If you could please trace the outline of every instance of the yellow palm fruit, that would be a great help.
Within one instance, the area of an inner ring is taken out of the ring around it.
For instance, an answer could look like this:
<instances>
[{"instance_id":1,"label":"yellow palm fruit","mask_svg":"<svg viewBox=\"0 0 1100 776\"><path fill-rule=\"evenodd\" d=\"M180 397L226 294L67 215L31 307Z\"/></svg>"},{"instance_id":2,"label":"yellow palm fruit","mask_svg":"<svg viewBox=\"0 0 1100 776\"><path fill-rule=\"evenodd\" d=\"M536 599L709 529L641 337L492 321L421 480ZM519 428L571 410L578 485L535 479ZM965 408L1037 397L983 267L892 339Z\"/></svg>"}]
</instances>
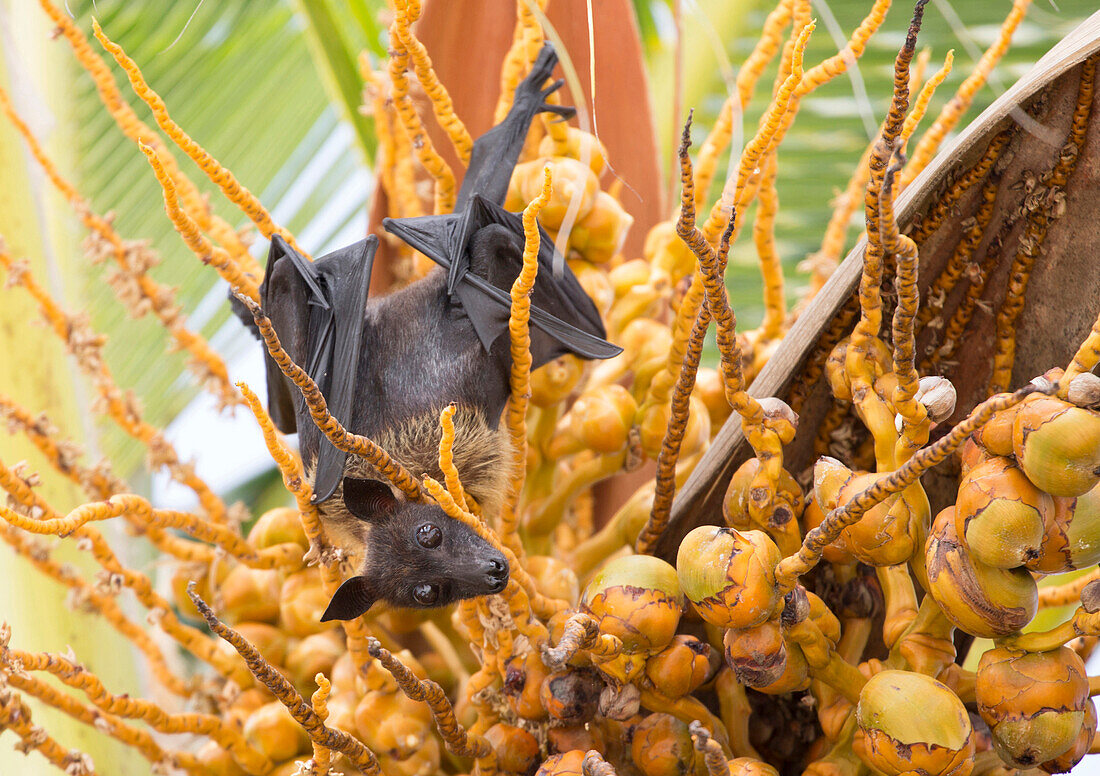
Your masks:
<instances>
[{"instance_id":1,"label":"yellow palm fruit","mask_svg":"<svg viewBox=\"0 0 1100 776\"><path fill-rule=\"evenodd\" d=\"M598 267L590 261L580 258L571 258L567 262L584 291L592 300L602 318L606 318L616 297L609 275L603 267Z\"/></svg>"},{"instance_id":2,"label":"yellow palm fruit","mask_svg":"<svg viewBox=\"0 0 1100 776\"><path fill-rule=\"evenodd\" d=\"M540 766L535 776L582 776L582 769L585 751L577 749L549 756Z\"/></svg>"},{"instance_id":3,"label":"yellow palm fruit","mask_svg":"<svg viewBox=\"0 0 1100 776\"><path fill-rule=\"evenodd\" d=\"M1000 568L1014 568L1038 559L1044 533L1044 524L1052 518L1054 507L1052 498L1035 487L1015 464L1007 458L995 457L975 467L960 482L955 513L956 531L976 560Z\"/></svg>"},{"instance_id":4,"label":"yellow palm fruit","mask_svg":"<svg viewBox=\"0 0 1100 776\"><path fill-rule=\"evenodd\" d=\"M865 741L861 757L870 766L890 776L911 772L933 776L967 776L973 768L974 744L969 716L961 700L945 685L925 675L914 672L887 670L874 675L863 687L856 710L857 723Z\"/></svg>"},{"instance_id":5,"label":"yellow palm fruit","mask_svg":"<svg viewBox=\"0 0 1100 776\"><path fill-rule=\"evenodd\" d=\"M960 463L960 477L965 477L974 467L991 458L993 454L988 451L984 446L977 441L976 436L971 434L959 449L957 453Z\"/></svg>"},{"instance_id":6,"label":"yellow palm fruit","mask_svg":"<svg viewBox=\"0 0 1100 776\"><path fill-rule=\"evenodd\" d=\"M671 414L670 403L652 404L637 420L642 449L647 457L654 459L658 457L667 431ZM711 427L709 415L702 403L696 396L692 395L689 400L689 414L679 453L681 459L700 451L709 443Z\"/></svg>"},{"instance_id":7,"label":"yellow palm fruit","mask_svg":"<svg viewBox=\"0 0 1100 776\"><path fill-rule=\"evenodd\" d=\"M254 687L244 690L233 700L228 709L223 715L223 721L237 730L243 730L246 722L257 709L273 701L274 697L266 687Z\"/></svg>"},{"instance_id":8,"label":"yellow palm fruit","mask_svg":"<svg viewBox=\"0 0 1100 776\"><path fill-rule=\"evenodd\" d=\"M563 151L565 156L586 163L598 177L606 167L607 151L602 142L593 134L574 127L568 127L566 131L567 143L565 149L556 149L553 137L549 134L543 137L539 145L538 154L545 156L551 156L556 150Z\"/></svg>"},{"instance_id":9,"label":"yellow palm fruit","mask_svg":"<svg viewBox=\"0 0 1100 776\"><path fill-rule=\"evenodd\" d=\"M222 599L221 616L229 622L252 621L274 623L279 616L281 579L278 570L253 569L239 564L230 571L218 588Z\"/></svg>"},{"instance_id":10,"label":"yellow palm fruit","mask_svg":"<svg viewBox=\"0 0 1100 776\"><path fill-rule=\"evenodd\" d=\"M536 769L539 761L540 750L538 742L531 733L521 728L503 723L496 723L486 731L485 736L497 755L497 767L504 776L526 776Z\"/></svg>"},{"instance_id":11,"label":"yellow palm fruit","mask_svg":"<svg viewBox=\"0 0 1100 776\"><path fill-rule=\"evenodd\" d=\"M649 285L653 270L645 259L634 259L622 263L610 269L607 273L607 277L612 287L615 299L619 299L625 296L632 289L638 286Z\"/></svg>"},{"instance_id":12,"label":"yellow palm fruit","mask_svg":"<svg viewBox=\"0 0 1100 776\"><path fill-rule=\"evenodd\" d=\"M336 662L347 650L345 639L340 631L332 630L304 637L292 647L287 654L285 666L293 683L299 688L305 688L309 694L315 688L315 678L318 673L330 674Z\"/></svg>"},{"instance_id":13,"label":"yellow palm fruit","mask_svg":"<svg viewBox=\"0 0 1100 776\"><path fill-rule=\"evenodd\" d=\"M778 771L773 766L752 757L741 757L728 760L729 776L779 776Z\"/></svg>"},{"instance_id":14,"label":"yellow palm fruit","mask_svg":"<svg viewBox=\"0 0 1100 776\"><path fill-rule=\"evenodd\" d=\"M309 542L305 534L298 511L292 508L282 507L267 511L257 519L248 534L248 540L250 544L258 549L262 549L284 543L295 543L301 546L304 552L309 550Z\"/></svg>"},{"instance_id":15,"label":"yellow palm fruit","mask_svg":"<svg viewBox=\"0 0 1100 776\"><path fill-rule=\"evenodd\" d=\"M651 277L651 282L633 287L614 302L606 319L608 331L617 334L617 341L621 343L626 336L625 330L630 323L638 319L646 319L659 317L666 307L672 291L665 276L654 273Z\"/></svg>"},{"instance_id":16,"label":"yellow palm fruit","mask_svg":"<svg viewBox=\"0 0 1100 776\"><path fill-rule=\"evenodd\" d=\"M676 633L683 605L683 597L675 568L661 559L646 555L633 555L615 559L606 564L587 585L580 601L581 609L598 620L601 633L609 633L622 639L624 653L630 655L642 652L651 653L664 648Z\"/></svg>"},{"instance_id":17,"label":"yellow palm fruit","mask_svg":"<svg viewBox=\"0 0 1100 776\"><path fill-rule=\"evenodd\" d=\"M705 621L723 628L745 628L760 624L770 616L779 601L775 588L775 568L780 559L779 550L771 539L761 531L740 532L735 529L715 526L702 526L693 530L683 539L678 550L676 571L683 589L693 607Z\"/></svg>"},{"instance_id":18,"label":"yellow palm fruit","mask_svg":"<svg viewBox=\"0 0 1100 776\"><path fill-rule=\"evenodd\" d=\"M1100 484L1079 497L1053 497L1053 508L1050 518L1044 526L1044 535L1039 557L1027 564L1030 569L1045 574L1052 574L1081 569L1097 564L1100 560Z\"/></svg>"},{"instance_id":19,"label":"yellow palm fruit","mask_svg":"<svg viewBox=\"0 0 1100 776\"><path fill-rule=\"evenodd\" d=\"M583 218L577 220L570 232L569 239L570 250L575 250L587 260L597 264L609 262L621 249L627 234L634 220L614 197L604 191L598 191L593 207Z\"/></svg>"},{"instance_id":20,"label":"yellow palm fruit","mask_svg":"<svg viewBox=\"0 0 1100 776\"><path fill-rule=\"evenodd\" d=\"M268 623L250 622L242 622L233 626L237 631L257 648L267 661L279 665L285 665L288 648L288 637L285 632Z\"/></svg>"},{"instance_id":21,"label":"yellow palm fruit","mask_svg":"<svg viewBox=\"0 0 1100 776\"><path fill-rule=\"evenodd\" d=\"M695 756L692 739L686 723L669 714L656 713L650 715L635 728L634 736L631 742L631 758L639 770L646 776L682 776L693 771Z\"/></svg>"},{"instance_id":22,"label":"yellow palm fruit","mask_svg":"<svg viewBox=\"0 0 1100 776\"><path fill-rule=\"evenodd\" d=\"M279 596L280 626L290 634L299 637L304 637L327 630L331 630L330 625L319 622L321 617L328 605L330 596L326 593L318 568L308 568L288 576L282 585Z\"/></svg>"},{"instance_id":23,"label":"yellow palm fruit","mask_svg":"<svg viewBox=\"0 0 1100 776\"><path fill-rule=\"evenodd\" d=\"M712 435L720 429L732 412L732 408L726 398L723 379L719 371L710 367L700 367L697 374L693 396L697 396L702 402L710 418Z\"/></svg>"},{"instance_id":24,"label":"yellow palm fruit","mask_svg":"<svg viewBox=\"0 0 1100 776\"><path fill-rule=\"evenodd\" d=\"M684 242L677 236L674 222L664 221L652 227L646 237L643 254L652 266L663 271L675 281L688 276L695 271L696 259Z\"/></svg>"},{"instance_id":25,"label":"yellow palm fruit","mask_svg":"<svg viewBox=\"0 0 1100 776\"><path fill-rule=\"evenodd\" d=\"M286 707L278 700L257 708L249 717L244 726L244 735L250 744L274 762L279 763L290 759L311 749L309 739L305 731L294 719Z\"/></svg>"},{"instance_id":26,"label":"yellow palm fruit","mask_svg":"<svg viewBox=\"0 0 1100 776\"><path fill-rule=\"evenodd\" d=\"M433 725L430 712L425 704L408 699L404 694L399 691L395 693L370 692L363 696L355 710L354 717L359 737L374 753L398 760L408 759L433 736Z\"/></svg>"},{"instance_id":27,"label":"yellow palm fruit","mask_svg":"<svg viewBox=\"0 0 1100 776\"><path fill-rule=\"evenodd\" d=\"M733 670L738 681L748 687L758 688L774 684L787 670L789 652L780 627L775 621L770 620L750 628L731 628L726 630L723 640L725 662Z\"/></svg>"},{"instance_id":28,"label":"yellow palm fruit","mask_svg":"<svg viewBox=\"0 0 1100 776\"><path fill-rule=\"evenodd\" d=\"M626 446L637 409L637 403L629 391L621 385L611 384L588 389L575 401L569 412L570 432L572 438L580 441L582 447L602 453L617 452Z\"/></svg>"},{"instance_id":29,"label":"yellow palm fruit","mask_svg":"<svg viewBox=\"0 0 1100 776\"><path fill-rule=\"evenodd\" d=\"M548 556L529 556L523 566L533 579L539 592L548 597L555 598L571 602L577 600L579 593L579 583L575 572L564 562L554 557Z\"/></svg>"},{"instance_id":30,"label":"yellow palm fruit","mask_svg":"<svg viewBox=\"0 0 1100 776\"><path fill-rule=\"evenodd\" d=\"M996 752L1007 764L1022 768L1029 768L1062 755L1072 747L1084 722L1089 686L1084 662L1072 649L1064 646L1047 652L1031 653L995 648L984 653L978 665L975 690L978 711L991 730Z\"/></svg>"},{"instance_id":31,"label":"yellow palm fruit","mask_svg":"<svg viewBox=\"0 0 1100 776\"><path fill-rule=\"evenodd\" d=\"M248 772L243 769L229 752L221 747L214 741L210 740L205 743L196 754L196 758L205 770L203 772L211 776L248 776Z\"/></svg>"},{"instance_id":32,"label":"yellow palm fruit","mask_svg":"<svg viewBox=\"0 0 1100 776\"><path fill-rule=\"evenodd\" d=\"M739 529L745 529L752 525L750 518L750 505L754 498L762 498L765 493L753 491L752 484L760 470L760 461L755 456L745 461L735 472L731 479L722 503L722 513L726 524ZM805 503L801 488L791 474L784 469L781 474L772 508L772 525L781 526L802 515Z\"/></svg>"},{"instance_id":33,"label":"yellow palm fruit","mask_svg":"<svg viewBox=\"0 0 1100 776\"><path fill-rule=\"evenodd\" d=\"M1100 483L1100 413L1074 406L1055 398L1045 396L1022 405L1016 415L1013 427L1013 447L1015 455L1026 475L1036 486L1052 495L1070 497L1081 496Z\"/></svg>"},{"instance_id":34,"label":"yellow palm fruit","mask_svg":"<svg viewBox=\"0 0 1100 776\"><path fill-rule=\"evenodd\" d=\"M1070 772L1073 767L1077 765L1090 750L1097 728L1097 713L1095 705L1092 699L1088 698L1085 704L1085 715L1083 723L1075 741L1066 752L1057 757L1040 764L1039 768L1048 773L1053 774Z\"/></svg>"},{"instance_id":35,"label":"yellow palm fruit","mask_svg":"<svg viewBox=\"0 0 1100 776\"><path fill-rule=\"evenodd\" d=\"M876 566L894 565L907 562L916 550L916 531L912 530L914 522L927 520L928 509L927 500L918 485L901 494L893 494L866 512L857 523L847 527L841 532L839 544L861 562ZM834 458L822 456L814 466L814 496L825 515L846 503L887 474L855 473Z\"/></svg>"},{"instance_id":36,"label":"yellow palm fruit","mask_svg":"<svg viewBox=\"0 0 1100 776\"><path fill-rule=\"evenodd\" d=\"M1025 404L1036 399L1039 395L1030 395L1022 403L995 413L989 421L974 433L973 438L991 455L1008 457L1013 455L1013 444L1012 440L1013 428L1017 412Z\"/></svg>"},{"instance_id":37,"label":"yellow palm fruit","mask_svg":"<svg viewBox=\"0 0 1100 776\"><path fill-rule=\"evenodd\" d=\"M408 757L403 759L396 759L383 754L379 756L379 762L384 776L434 776L440 772L441 753L439 739L432 737L426 740L423 745ZM351 772L351 768L346 768L343 773Z\"/></svg>"},{"instance_id":38,"label":"yellow palm fruit","mask_svg":"<svg viewBox=\"0 0 1100 776\"><path fill-rule=\"evenodd\" d=\"M607 745L601 724L586 724L580 725L548 728L546 732L550 751L557 753L563 753L578 750L583 753L594 749L601 752L607 752Z\"/></svg>"},{"instance_id":39,"label":"yellow palm fruit","mask_svg":"<svg viewBox=\"0 0 1100 776\"><path fill-rule=\"evenodd\" d=\"M519 211L541 194L543 183L543 168L550 164L552 170L552 191L550 199L538 214L539 221L547 229L555 232L560 229L574 197L578 197L578 206L575 212L576 220L582 219L593 207L599 187L596 175L589 167L574 159L550 156L516 165L511 181L505 205L508 210Z\"/></svg>"},{"instance_id":40,"label":"yellow palm fruit","mask_svg":"<svg viewBox=\"0 0 1100 776\"><path fill-rule=\"evenodd\" d=\"M502 693L513 713L526 720L539 721L546 719L548 714L540 699L540 689L549 672L538 653L534 651L521 655L514 656L505 663L505 674Z\"/></svg>"},{"instance_id":41,"label":"yellow palm fruit","mask_svg":"<svg viewBox=\"0 0 1100 776\"><path fill-rule=\"evenodd\" d=\"M926 545L925 560L931 593L946 615L956 626L977 637L992 638L1017 632L1030 622L1038 609L1038 590L1035 580L1025 568L999 569L979 562L973 558L959 539L955 527L954 506L942 511L933 523Z\"/></svg>"},{"instance_id":42,"label":"yellow palm fruit","mask_svg":"<svg viewBox=\"0 0 1100 776\"><path fill-rule=\"evenodd\" d=\"M826 546L823 551L823 557L828 563L845 565L857 562L848 550L844 537L841 535L832 543ZM819 504L816 498L808 498L802 513L801 523L805 533L811 531L824 521L826 514Z\"/></svg>"},{"instance_id":43,"label":"yellow palm fruit","mask_svg":"<svg viewBox=\"0 0 1100 776\"><path fill-rule=\"evenodd\" d=\"M834 646L839 642L841 635L841 624L838 618L819 596L812 592L805 591L809 608L808 617Z\"/></svg>"},{"instance_id":44,"label":"yellow palm fruit","mask_svg":"<svg viewBox=\"0 0 1100 776\"><path fill-rule=\"evenodd\" d=\"M694 691L706 680L711 669L710 658L711 646L691 635L677 634L671 644L659 653L646 661L645 674L656 690L664 696L675 699L682 697Z\"/></svg>"},{"instance_id":45,"label":"yellow palm fruit","mask_svg":"<svg viewBox=\"0 0 1100 776\"><path fill-rule=\"evenodd\" d=\"M611 679L613 685L624 686L640 679L644 672L647 658L651 652L641 651L630 653L624 652L612 658L597 662L596 667L600 673Z\"/></svg>"},{"instance_id":46,"label":"yellow palm fruit","mask_svg":"<svg viewBox=\"0 0 1100 776\"><path fill-rule=\"evenodd\" d=\"M550 673L544 680L540 688L540 700L550 716L567 724L582 724L594 718L599 705L600 695L605 683L594 670L581 668Z\"/></svg>"},{"instance_id":47,"label":"yellow palm fruit","mask_svg":"<svg viewBox=\"0 0 1100 776\"><path fill-rule=\"evenodd\" d=\"M565 400L577 386L584 371L584 364L574 354L565 354L532 371L530 378L531 392L530 402L536 406L544 408L553 406Z\"/></svg>"}]
</instances>

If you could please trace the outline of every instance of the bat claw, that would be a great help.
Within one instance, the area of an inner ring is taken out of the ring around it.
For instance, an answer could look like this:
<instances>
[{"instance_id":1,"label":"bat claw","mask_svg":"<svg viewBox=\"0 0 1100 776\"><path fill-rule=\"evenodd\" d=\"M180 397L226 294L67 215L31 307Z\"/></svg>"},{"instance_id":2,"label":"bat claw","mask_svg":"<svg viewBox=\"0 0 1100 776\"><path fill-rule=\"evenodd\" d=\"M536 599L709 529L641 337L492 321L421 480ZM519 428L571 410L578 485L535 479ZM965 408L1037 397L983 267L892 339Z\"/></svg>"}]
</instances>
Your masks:
<instances>
[{"instance_id":1,"label":"bat claw","mask_svg":"<svg viewBox=\"0 0 1100 776\"><path fill-rule=\"evenodd\" d=\"M546 112L555 114L565 120L568 120L576 115L576 108L571 106L565 106L549 104L544 103L540 108L540 112Z\"/></svg>"}]
</instances>

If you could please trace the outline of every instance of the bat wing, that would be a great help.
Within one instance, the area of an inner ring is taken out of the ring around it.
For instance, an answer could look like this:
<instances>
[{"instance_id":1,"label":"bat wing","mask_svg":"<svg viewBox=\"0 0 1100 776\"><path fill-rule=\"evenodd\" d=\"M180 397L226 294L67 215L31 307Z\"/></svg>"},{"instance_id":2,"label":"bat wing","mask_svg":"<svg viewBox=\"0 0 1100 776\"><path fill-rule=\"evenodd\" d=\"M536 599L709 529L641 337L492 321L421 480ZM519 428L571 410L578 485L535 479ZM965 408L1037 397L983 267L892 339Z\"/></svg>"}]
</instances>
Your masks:
<instances>
[{"instance_id":1,"label":"bat wing","mask_svg":"<svg viewBox=\"0 0 1100 776\"><path fill-rule=\"evenodd\" d=\"M263 291L263 303L289 355L304 368L320 389L330 412L345 428L351 423L370 276L378 241L372 236L311 262L276 236L273 240ZM321 435L315 469L313 502L321 502L331 497L342 477L347 455ZM291 398L296 392L269 354L266 358L269 390L269 408L278 407L279 419L286 420L288 406L290 422L278 426L287 433L321 434L315 427L296 429Z\"/></svg>"},{"instance_id":2,"label":"bat wing","mask_svg":"<svg viewBox=\"0 0 1100 776\"><path fill-rule=\"evenodd\" d=\"M488 350L500 335L507 334L511 300L508 288L521 269L522 229L521 216L475 194L462 214L383 220L385 228L448 270L452 265L449 258L459 252L465 256L465 268L459 271L455 294L471 321L484 348ZM617 355L622 349L605 341L606 332L596 308L567 266L561 277L554 277L552 269L554 250L552 241L540 227L539 271L533 292L531 312L532 358L536 367L568 351L587 359L605 359ZM492 240L477 237L486 228L490 229Z\"/></svg>"},{"instance_id":3,"label":"bat wing","mask_svg":"<svg viewBox=\"0 0 1100 776\"><path fill-rule=\"evenodd\" d=\"M517 86L511 108L504 120L477 139L472 148L471 160L456 200L455 213L461 213L476 195L498 205L503 205L511 178L534 117L543 112L551 112L567 119L575 114L575 108L548 104L545 99L564 84L560 80L543 89L543 85L550 76L559 59L551 43L545 42L528 76ZM467 268L462 253L453 254L448 277L448 293L454 293L460 274ZM461 244L466 245L471 234L463 234Z\"/></svg>"}]
</instances>

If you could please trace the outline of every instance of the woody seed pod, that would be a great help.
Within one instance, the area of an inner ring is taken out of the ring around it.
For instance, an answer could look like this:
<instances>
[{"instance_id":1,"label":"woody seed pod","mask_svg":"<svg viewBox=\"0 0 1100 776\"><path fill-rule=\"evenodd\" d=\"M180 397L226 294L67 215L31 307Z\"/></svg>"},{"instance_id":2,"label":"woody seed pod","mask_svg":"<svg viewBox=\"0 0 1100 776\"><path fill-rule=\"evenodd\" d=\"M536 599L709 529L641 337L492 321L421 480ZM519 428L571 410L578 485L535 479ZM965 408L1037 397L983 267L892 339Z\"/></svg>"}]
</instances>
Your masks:
<instances>
[{"instance_id":1,"label":"woody seed pod","mask_svg":"<svg viewBox=\"0 0 1100 776\"><path fill-rule=\"evenodd\" d=\"M1017 413L1013 427L1013 447L1015 455L1027 477L1040 489L1056 496L1074 497L1089 492L1100 480L1100 413L1074 406L1052 397L1043 396L1022 406Z\"/></svg>"},{"instance_id":2,"label":"woody seed pod","mask_svg":"<svg viewBox=\"0 0 1100 776\"><path fill-rule=\"evenodd\" d=\"M1006 635L1019 631L1035 616L1038 606L1038 592L1035 580L1025 568L999 569L979 562L973 558L958 538L955 527L954 507L948 507L939 514L933 524L926 544L925 559L931 593L946 615L955 625L974 636L989 638Z\"/></svg>"},{"instance_id":3,"label":"woody seed pod","mask_svg":"<svg viewBox=\"0 0 1100 776\"><path fill-rule=\"evenodd\" d=\"M735 529L715 526L701 526L690 532L682 541L677 554L677 574L685 594L701 617L712 624L725 628L745 628L759 624L768 618L778 602L775 586L775 568L780 559L779 550L769 537L761 531L740 532Z\"/></svg>"},{"instance_id":4,"label":"woody seed pod","mask_svg":"<svg viewBox=\"0 0 1100 776\"><path fill-rule=\"evenodd\" d=\"M1000 568L1015 568L1038 558L1043 540L1044 524L1052 518L1054 507L1052 497L1036 488L1010 460L997 457L978 465L965 476L960 483L956 505L956 530L976 560Z\"/></svg>"},{"instance_id":5,"label":"woody seed pod","mask_svg":"<svg viewBox=\"0 0 1100 776\"><path fill-rule=\"evenodd\" d=\"M928 676L914 672L887 670L874 675L862 689L856 711L857 724L866 740L862 756L867 764L890 776L913 772L935 776L967 776L973 768L974 744L969 716L961 700L946 686Z\"/></svg>"},{"instance_id":6,"label":"woody seed pod","mask_svg":"<svg viewBox=\"0 0 1100 776\"><path fill-rule=\"evenodd\" d=\"M954 413L957 399L956 389L948 378L940 376L927 376L920 379L918 390L914 397L926 408L929 418L935 423L943 422Z\"/></svg>"},{"instance_id":7,"label":"woody seed pod","mask_svg":"<svg viewBox=\"0 0 1100 776\"><path fill-rule=\"evenodd\" d=\"M983 654L978 666L975 689L978 711L991 730L996 751L1006 763L1023 768L1032 767L1063 754L1073 745L1083 724L1089 689L1084 663L1074 651L1064 646L1055 650L1039 653L1021 653L1002 648L992 649Z\"/></svg>"},{"instance_id":8,"label":"woody seed pod","mask_svg":"<svg viewBox=\"0 0 1100 776\"><path fill-rule=\"evenodd\" d=\"M667 645L675 633L681 615L683 596L675 569L663 560L647 555L633 555L612 560L601 569L586 587L580 601L581 609L598 620L601 633L609 633L622 639L624 654L658 651Z\"/></svg>"}]
</instances>

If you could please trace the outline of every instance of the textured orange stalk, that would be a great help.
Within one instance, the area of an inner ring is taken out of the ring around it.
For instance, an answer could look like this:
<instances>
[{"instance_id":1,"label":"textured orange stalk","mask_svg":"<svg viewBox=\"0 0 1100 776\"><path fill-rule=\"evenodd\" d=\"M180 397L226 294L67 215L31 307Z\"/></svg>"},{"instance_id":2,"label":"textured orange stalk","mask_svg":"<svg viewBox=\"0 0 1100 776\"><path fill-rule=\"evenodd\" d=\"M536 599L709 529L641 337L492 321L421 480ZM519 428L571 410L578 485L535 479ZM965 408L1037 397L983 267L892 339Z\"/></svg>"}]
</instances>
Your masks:
<instances>
[{"instance_id":1,"label":"textured orange stalk","mask_svg":"<svg viewBox=\"0 0 1100 776\"><path fill-rule=\"evenodd\" d=\"M337 751L346 756L356 768L368 776L381 776L381 770L373 753L356 738L342 731L326 727L320 716L302 697L285 677L265 660L255 647L238 633L221 622L210 608L195 592L195 582L188 585L188 595L213 632L234 647L244 660L257 680L264 684L280 702L284 704L294 718L304 729L312 740L328 749Z\"/></svg>"},{"instance_id":2,"label":"textured orange stalk","mask_svg":"<svg viewBox=\"0 0 1100 776\"><path fill-rule=\"evenodd\" d=\"M561 670L573 657L579 651L584 651L601 660L612 659L622 652L622 640L612 634L601 634L597 622L590 616L581 611L570 616L563 627L562 635L556 647L543 649L544 663L553 670Z\"/></svg>"},{"instance_id":3,"label":"textured orange stalk","mask_svg":"<svg viewBox=\"0 0 1100 776\"><path fill-rule=\"evenodd\" d=\"M517 18L512 44L505 57L501 72L501 89L494 115L494 124L498 124L504 119L511 107L516 88L535 59L543 38L541 25L526 0L519 0L515 3ZM540 11L545 11L549 0L535 0Z\"/></svg>"},{"instance_id":4,"label":"textured orange stalk","mask_svg":"<svg viewBox=\"0 0 1100 776\"><path fill-rule=\"evenodd\" d=\"M455 436L453 417L456 407L452 402L440 412L440 423L442 431L439 446L439 461L440 469L443 473L447 490L458 506L462 509L476 515L480 515L480 511L477 505L471 499L468 501L453 460L453 447Z\"/></svg>"},{"instance_id":5,"label":"textured orange stalk","mask_svg":"<svg viewBox=\"0 0 1100 776\"><path fill-rule=\"evenodd\" d=\"M39 752L52 764L70 776L96 776L94 764L89 756L76 750L67 750L50 736L45 729L33 723L31 710L23 701L20 695L4 687L0 692L0 730L10 730L21 738L21 742L15 745L17 750L26 755L35 750Z\"/></svg>"}]
</instances>

